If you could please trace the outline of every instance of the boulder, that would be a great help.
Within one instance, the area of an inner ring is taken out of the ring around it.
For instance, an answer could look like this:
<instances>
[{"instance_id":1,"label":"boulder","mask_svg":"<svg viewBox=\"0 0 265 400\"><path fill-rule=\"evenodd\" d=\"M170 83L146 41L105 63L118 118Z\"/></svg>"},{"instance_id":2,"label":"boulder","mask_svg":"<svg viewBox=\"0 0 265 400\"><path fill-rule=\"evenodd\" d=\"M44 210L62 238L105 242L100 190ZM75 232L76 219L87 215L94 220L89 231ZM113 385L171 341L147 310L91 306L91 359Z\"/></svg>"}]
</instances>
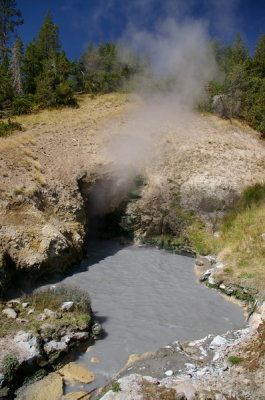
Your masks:
<instances>
[{"instance_id":1,"label":"boulder","mask_svg":"<svg viewBox=\"0 0 265 400\"><path fill-rule=\"evenodd\" d=\"M44 310L44 314L48 317L49 317L53 318L58 319L62 318L62 314L57 312L55 312L49 309L45 308Z\"/></svg>"},{"instance_id":2,"label":"boulder","mask_svg":"<svg viewBox=\"0 0 265 400\"><path fill-rule=\"evenodd\" d=\"M6 315L9 318L15 319L17 318L17 314L14 310L10 308L7 308L3 310L2 313Z\"/></svg>"},{"instance_id":3,"label":"boulder","mask_svg":"<svg viewBox=\"0 0 265 400\"><path fill-rule=\"evenodd\" d=\"M68 348L68 346L66 342L64 341L58 341L52 340L48 342L44 345L44 351L48 354L55 352L66 351Z\"/></svg>"},{"instance_id":4,"label":"boulder","mask_svg":"<svg viewBox=\"0 0 265 400\"><path fill-rule=\"evenodd\" d=\"M73 362L71 362L63 367L57 372L65 379L71 381L76 381L84 383L90 383L94 381L95 377L94 373L93 373L86 369L81 365L77 363Z\"/></svg>"},{"instance_id":5,"label":"boulder","mask_svg":"<svg viewBox=\"0 0 265 400\"><path fill-rule=\"evenodd\" d=\"M64 302L61 307L61 311L71 311L74 307L74 302L72 301L66 301L68 302Z\"/></svg>"},{"instance_id":6,"label":"boulder","mask_svg":"<svg viewBox=\"0 0 265 400\"><path fill-rule=\"evenodd\" d=\"M102 330L102 329L101 325L97 322L95 322L92 327L92 334L95 336L99 336Z\"/></svg>"},{"instance_id":7,"label":"boulder","mask_svg":"<svg viewBox=\"0 0 265 400\"><path fill-rule=\"evenodd\" d=\"M19 400L61 400L63 395L63 382L62 378L59 374L55 373L48 374L48 376L37 382L27 386L17 393L16 399Z\"/></svg>"},{"instance_id":8,"label":"boulder","mask_svg":"<svg viewBox=\"0 0 265 400\"><path fill-rule=\"evenodd\" d=\"M13 340L14 344L15 347L19 350L20 356L23 360L25 360L29 361L34 359L40 356L40 351L38 343L37 337L35 336L31 333L23 331L19 331L15 336Z\"/></svg>"},{"instance_id":9,"label":"boulder","mask_svg":"<svg viewBox=\"0 0 265 400\"><path fill-rule=\"evenodd\" d=\"M227 343L227 339L224 338L224 337L217 335L212 341L210 344L209 348L212 349L213 349L225 346Z\"/></svg>"}]
</instances>

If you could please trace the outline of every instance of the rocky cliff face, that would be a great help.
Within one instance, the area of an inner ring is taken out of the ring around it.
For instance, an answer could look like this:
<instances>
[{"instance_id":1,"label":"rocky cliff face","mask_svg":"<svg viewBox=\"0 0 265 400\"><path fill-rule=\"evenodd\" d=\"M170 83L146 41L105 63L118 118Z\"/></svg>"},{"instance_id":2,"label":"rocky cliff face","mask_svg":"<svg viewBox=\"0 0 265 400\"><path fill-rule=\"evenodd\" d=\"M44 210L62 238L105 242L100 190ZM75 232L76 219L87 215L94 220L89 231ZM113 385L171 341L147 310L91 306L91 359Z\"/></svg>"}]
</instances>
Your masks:
<instances>
[{"instance_id":1,"label":"rocky cliff face","mask_svg":"<svg viewBox=\"0 0 265 400\"><path fill-rule=\"evenodd\" d=\"M104 145L105 137L97 131L99 124L104 125L104 120L117 119L124 110L127 96L115 95L107 95L94 100L84 99L79 110L46 111L37 115L25 117L22 122L27 131L8 138L1 139L2 154L0 160L3 179L1 183L0 244L2 253L0 275L2 289L11 281L17 285L30 284L40 277L58 274L74 263L80 261L83 255L83 246L87 228L87 205L85 196L97 178L97 170L108 161L101 158L100 152ZM86 192L81 191L81 179L85 180Z\"/></svg>"}]
</instances>

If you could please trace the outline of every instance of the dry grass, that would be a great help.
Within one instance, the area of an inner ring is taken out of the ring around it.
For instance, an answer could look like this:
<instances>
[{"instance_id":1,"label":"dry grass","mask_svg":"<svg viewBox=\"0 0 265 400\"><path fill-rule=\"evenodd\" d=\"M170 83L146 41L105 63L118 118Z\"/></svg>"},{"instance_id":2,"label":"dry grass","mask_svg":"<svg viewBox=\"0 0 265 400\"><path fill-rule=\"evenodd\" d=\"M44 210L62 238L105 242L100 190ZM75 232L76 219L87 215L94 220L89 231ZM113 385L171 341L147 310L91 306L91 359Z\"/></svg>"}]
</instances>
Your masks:
<instances>
[{"instance_id":1,"label":"dry grass","mask_svg":"<svg viewBox=\"0 0 265 400\"><path fill-rule=\"evenodd\" d=\"M58 311L63 303L63 302L72 301L74 302L74 306L73 311L81 313L91 313L91 303L89 295L84 291L75 286L65 285L59 285L52 287L48 288L34 291L31 295L25 297L25 301L28 301L37 311L42 312L46 307L54 311Z\"/></svg>"},{"instance_id":2,"label":"dry grass","mask_svg":"<svg viewBox=\"0 0 265 400\"><path fill-rule=\"evenodd\" d=\"M265 232L265 205L254 206L242 211L237 215L229 228L224 230L218 240L218 246L220 250L219 258L232 267L227 271L225 276L226 280L235 281L247 286L256 287L261 290L265 290L265 239L263 235Z\"/></svg>"},{"instance_id":3,"label":"dry grass","mask_svg":"<svg viewBox=\"0 0 265 400\"><path fill-rule=\"evenodd\" d=\"M46 181L44 175L40 173L37 174L33 176L33 177L36 182L42 186L45 186L46 185Z\"/></svg>"},{"instance_id":4,"label":"dry grass","mask_svg":"<svg viewBox=\"0 0 265 400\"><path fill-rule=\"evenodd\" d=\"M240 201L234 209L224 220L221 225L220 237L215 237L204 229L197 229L196 225L191 227L190 236L195 242L197 248L201 249L203 254L210 253L218 253L218 259L224 262L227 266L222 271L217 273L216 277L218 281L223 281L228 284L233 283L258 289L261 294L265 294L265 184L257 184L245 190Z\"/></svg>"},{"instance_id":5,"label":"dry grass","mask_svg":"<svg viewBox=\"0 0 265 400\"><path fill-rule=\"evenodd\" d=\"M88 95L79 96L78 101L81 107L77 109L67 108L41 111L35 114L26 115L17 117L16 120L26 128L35 128L39 134L51 132L49 130L56 131L57 128L60 131L68 127L77 128L89 121L96 124L97 120L120 112L118 107L124 104L128 98L128 94L115 93L110 94L100 95L93 98Z\"/></svg>"}]
</instances>

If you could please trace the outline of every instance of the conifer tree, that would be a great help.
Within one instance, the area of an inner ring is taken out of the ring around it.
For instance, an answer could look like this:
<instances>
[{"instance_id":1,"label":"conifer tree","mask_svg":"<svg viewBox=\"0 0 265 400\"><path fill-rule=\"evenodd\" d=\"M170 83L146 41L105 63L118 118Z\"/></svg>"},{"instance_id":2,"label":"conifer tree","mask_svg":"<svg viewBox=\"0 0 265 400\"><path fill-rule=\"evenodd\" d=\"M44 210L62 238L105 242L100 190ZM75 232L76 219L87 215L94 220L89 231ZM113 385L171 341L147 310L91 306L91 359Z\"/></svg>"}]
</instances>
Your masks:
<instances>
[{"instance_id":1,"label":"conifer tree","mask_svg":"<svg viewBox=\"0 0 265 400\"><path fill-rule=\"evenodd\" d=\"M68 79L70 72L71 68L71 64L66 55L64 50L62 50L60 54L57 56L56 63L56 75L58 82L58 83L62 83L64 81Z\"/></svg>"},{"instance_id":2,"label":"conifer tree","mask_svg":"<svg viewBox=\"0 0 265 400\"><path fill-rule=\"evenodd\" d=\"M7 58L10 50L9 43L12 35L16 34L16 27L21 24L23 24L23 20L21 18L21 11L16 9L16 0L0 0L0 63L4 62L5 58Z\"/></svg>"},{"instance_id":3,"label":"conifer tree","mask_svg":"<svg viewBox=\"0 0 265 400\"><path fill-rule=\"evenodd\" d=\"M45 15L43 24L40 29L37 42L38 50L40 54L41 58L45 59L56 56L54 54L58 54L61 47L59 40L59 30L58 26L53 23L52 18L51 12L50 11Z\"/></svg>"},{"instance_id":4,"label":"conifer tree","mask_svg":"<svg viewBox=\"0 0 265 400\"><path fill-rule=\"evenodd\" d=\"M34 38L27 46L25 52L25 56L24 54L22 69L24 77L24 88L26 93L30 93L34 94L36 90L36 80L37 76L41 73L42 68L41 63L41 59L37 44L37 42Z\"/></svg>"}]
</instances>

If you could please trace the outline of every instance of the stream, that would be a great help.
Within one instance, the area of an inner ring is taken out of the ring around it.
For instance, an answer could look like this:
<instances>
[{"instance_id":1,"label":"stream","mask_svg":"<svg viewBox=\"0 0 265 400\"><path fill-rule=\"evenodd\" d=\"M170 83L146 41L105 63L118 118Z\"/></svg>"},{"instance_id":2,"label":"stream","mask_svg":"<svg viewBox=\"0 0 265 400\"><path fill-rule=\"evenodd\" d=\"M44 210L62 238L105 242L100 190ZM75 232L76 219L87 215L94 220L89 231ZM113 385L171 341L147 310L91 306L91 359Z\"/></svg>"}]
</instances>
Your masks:
<instances>
[{"instance_id":1,"label":"stream","mask_svg":"<svg viewBox=\"0 0 265 400\"><path fill-rule=\"evenodd\" d=\"M237 305L228 301L215 290L211 290L204 285L197 282L194 272L194 259L151 248L142 248L131 246L121 246L117 242L108 240L90 242L88 252L89 256L73 274L60 282L79 286L90 294L95 318L101 323L104 330L103 337L75 360L85 365L88 369L96 374L96 380L88 385L80 384L65 387L66 392L81 390L91 390L102 386L124 366L130 354L154 351L174 340L189 340L201 338L210 333L220 334L232 329L240 328L245 324L243 312ZM91 358L99 359L99 363L92 363Z\"/></svg>"}]
</instances>

